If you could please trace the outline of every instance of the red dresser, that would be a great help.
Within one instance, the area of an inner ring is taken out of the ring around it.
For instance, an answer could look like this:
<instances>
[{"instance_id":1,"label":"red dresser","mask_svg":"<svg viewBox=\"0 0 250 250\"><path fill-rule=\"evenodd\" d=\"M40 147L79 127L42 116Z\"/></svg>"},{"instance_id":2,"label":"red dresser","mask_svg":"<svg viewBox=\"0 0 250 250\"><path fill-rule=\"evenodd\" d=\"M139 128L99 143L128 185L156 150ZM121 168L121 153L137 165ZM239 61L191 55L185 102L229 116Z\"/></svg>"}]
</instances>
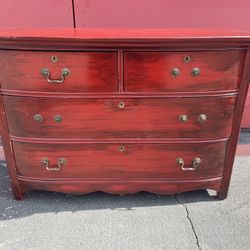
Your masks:
<instances>
[{"instance_id":1,"label":"red dresser","mask_svg":"<svg viewBox=\"0 0 250 250\"><path fill-rule=\"evenodd\" d=\"M30 190L44 190L75 194L82 194L96 191L123 194L147 191L162 194L168 194L201 189L212 189L217 191L219 199L223 199L227 196L241 120L250 78L250 33L234 30L196 29L192 27L188 29L173 29L158 26L162 21L155 18L152 27L126 27L121 16L116 27L101 28L97 25L102 23L101 18L92 24L92 19L83 15L82 6L88 1L75 1L74 29L5 30L0 33L0 73L1 95L0 99L1 119L1 132L14 195L16 199L21 199L24 193ZM94 4L88 7L93 19L98 11ZM102 25L111 26L108 21ZM140 12L142 16L148 13Z\"/></svg>"}]
</instances>

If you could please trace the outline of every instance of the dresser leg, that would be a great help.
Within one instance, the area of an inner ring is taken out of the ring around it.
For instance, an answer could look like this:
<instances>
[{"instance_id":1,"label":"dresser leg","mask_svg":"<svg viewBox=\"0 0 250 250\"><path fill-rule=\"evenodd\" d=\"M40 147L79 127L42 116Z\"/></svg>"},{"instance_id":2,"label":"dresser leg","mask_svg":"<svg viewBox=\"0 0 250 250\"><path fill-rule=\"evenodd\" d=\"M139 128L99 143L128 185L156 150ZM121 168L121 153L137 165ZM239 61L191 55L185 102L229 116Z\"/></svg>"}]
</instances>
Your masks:
<instances>
[{"instance_id":1,"label":"dresser leg","mask_svg":"<svg viewBox=\"0 0 250 250\"><path fill-rule=\"evenodd\" d=\"M217 192L217 196L219 200L223 200L227 198L228 193L228 189L226 190L221 190Z\"/></svg>"},{"instance_id":2,"label":"dresser leg","mask_svg":"<svg viewBox=\"0 0 250 250\"><path fill-rule=\"evenodd\" d=\"M15 200L23 200L24 198L24 192L18 187L14 185L12 185L12 192Z\"/></svg>"}]
</instances>

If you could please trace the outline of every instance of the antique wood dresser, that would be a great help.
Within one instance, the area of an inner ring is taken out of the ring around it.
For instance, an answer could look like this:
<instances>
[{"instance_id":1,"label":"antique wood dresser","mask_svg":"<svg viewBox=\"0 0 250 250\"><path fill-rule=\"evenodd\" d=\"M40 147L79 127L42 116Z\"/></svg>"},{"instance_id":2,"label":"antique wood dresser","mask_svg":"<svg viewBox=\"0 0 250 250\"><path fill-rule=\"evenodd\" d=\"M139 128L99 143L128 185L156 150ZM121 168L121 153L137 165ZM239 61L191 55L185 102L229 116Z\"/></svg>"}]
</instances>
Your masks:
<instances>
[{"instance_id":1,"label":"antique wood dresser","mask_svg":"<svg viewBox=\"0 0 250 250\"><path fill-rule=\"evenodd\" d=\"M7 30L0 33L1 133L14 196L17 199L21 199L27 190L44 190L75 194L82 194L96 191L123 194L145 191L161 194L168 194L201 189L212 189L217 191L219 199L226 199L230 180L242 115L250 78L250 38L249 33L237 30L200 29L196 28L185 29L164 27L160 27L155 20L155 25L143 27L125 27L120 19L116 27L105 28L106 23L99 19L100 27L94 25L86 27L92 20L82 19L79 13L72 29ZM76 1L79 5L75 12L81 12L80 3Z\"/></svg>"}]
</instances>

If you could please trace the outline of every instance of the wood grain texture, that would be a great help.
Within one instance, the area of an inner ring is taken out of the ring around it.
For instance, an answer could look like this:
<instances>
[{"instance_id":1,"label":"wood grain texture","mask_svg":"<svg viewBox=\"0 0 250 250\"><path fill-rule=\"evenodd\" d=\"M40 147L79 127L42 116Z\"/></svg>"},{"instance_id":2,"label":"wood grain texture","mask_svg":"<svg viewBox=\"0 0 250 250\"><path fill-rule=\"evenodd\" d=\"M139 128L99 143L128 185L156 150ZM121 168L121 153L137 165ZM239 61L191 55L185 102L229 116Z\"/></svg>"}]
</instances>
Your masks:
<instances>
[{"instance_id":1,"label":"wood grain texture","mask_svg":"<svg viewBox=\"0 0 250 250\"><path fill-rule=\"evenodd\" d=\"M1 58L0 81L4 100L1 104L3 124L0 131L5 137L5 147L11 164L9 168L15 198L20 199L24 191L35 189L81 194L96 191L102 191L114 193L132 193L144 190L164 194L171 194L190 190L211 188L218 191L218 198L223 199L227 195L245 98L249 80L249 60L244 60L246 50L250 45L250 33L208 30L181 30L139 29L112 30L83 29L79 30L14 31L0 32L0 38ZM70 62L80 73L77 78L74 73L67 77L62 90L53 90L49 87L42 87L46 80L40 82L40 67L47 67L53 69L52 76L56 78L62 67L67 67L60 59L62 54L66 56L64 62ZM200 168L191 172L183 172L175 161L178 156L184 158L186 164L191 165L193 157L201 157L202 161ZM41 161L41 157L47 157L52 165L56 165L58 158L66 158L66 163L58 173L47 171ZM181 69L181 75L176 82L168 81L162 71L172 63ZM133 75L133 82L126 85L129 78L126 66L126 53L143 55L152 53L150 57L133 57L129 75ZM55 64L39 64L39 59L47 63L56 52L60 60ZM200 67L201 75L196 78L190 77L190 70L194 67ZM208 119L206 123L197 123L197 118L205 109ZM34 123L33 116L40 112L44 118L43 123ZM189 119L187 123L179 123L177 116L187 113ZM189 64L183 63L182 55L193 53ZM18 57L23 63L20 71L9 69L11 65L17 67ZM54 115L62 115L62 123L54 123ZM125 101L125 109L119 109L117 105L121 101ZM124 146L124 151L120 152L120 146ZM5 55L19 55L17 58ZM171 61L167 56L172 53ZM242 75L243 63L245 63L244 70ZM142 77L134 77L139 73ZM65 87L67 80L70 84ZM39 66L39 71L34 67ZM9 81L14 77L15 81Z\"/></svg>"},{"instance_id":2,"label":"wood grain texture","mask_svg":"<svg viewBox=\"0 0 250 250\"><path fill-rule=\"evenodd\" d=\"M228 149L227 153L226 164L224 169L222 185L218 194L219 199L224 199L227 197L229 188L234 161L237 144L240 131L240 129L245 103L249 87L250 79L250 50L248 49L246 54L244 66L242 74L241 82L240 86L239 97L236 104L235 110L234 121L232 129L232 134L230 140Z\"/></svg>"},{"instance_id":3,"label":"wood grain texture","mask_svg":"<svg viewBox=\"0 0 250 250\"><path fill-rule=\"evenodd\" d=\"M77 53L71 52L57 52L53 51L49 52L10 51L6 50L0 50L0 80L1 88L12 90L34 91L49 92L115 92L118 90L117 61L117 52L81 52ZM48 68L51 73L51 79L61 79L61 70L67 67L70 71L69 75L65 77L65 81L61 84L57 83L48 83L46 79L41 74L41 70L44 68ZM51 60L52 55L58 57L58 62L54 63Z\"/></svg>"},{"instance_id":4,"label":"wood grain texture","mask_svg":"<svg viewBox=\"0 0 250 250\"><path fill-rule=\"evenodd\" d=\"M236 48L240 49L249 47L250 41L250 33L240 32L219 32L216 30L205 31L199 30L192 31L182 30L141 30L108 30L108 31L100 29L66 30L20 30L4 32L0 31L0 49L36 51L81 51L86 50L99 51L103 50L104 51L124 48L136 51L143 51L147 50L156 51L162 50L175 51L195 51L222 50Z\"/></svg>"},{"instance_id":5,"label":"wood grain texture","mask_svg":"<svg viewBox=\"0 0 250 250\"><path fill-rule=\"evenodd\" d=\"M176 180L208 178L221 176L224 164L227 141L207 143L182 143L166 144L148 143L123 143L122 141L117 143L79 144L56 144L13 142L14 151L18 175L28 177L46 179L60 179L64 178L106 180ZM192 160L196 157L201 158L201 164L195 171L183 171L176 161L179 156L185 160L185 167L192 167ZM57 166L57 159L64 158L66 162L59 171L48 171L42 161L45 157L49 160L51 166ZM120 146L124 147L124 151L120 151Z\"/></svg>"},{"instance_id":6,"label":"wood grain texture","mask_svg":"<svg viewBox=\"0 0 250 250\"><path fill-rule=\"evenodd\" d=\"M248 89L248 92L245 104L243 116L241 126L241 128L245 129L249 129L250 127L250 89Z\"/></svg>"},{"instance_id":7,"label":"wood grain texture","mask_svg":"<svg viewBox=\"0 0 250 250\"><path fill-rule=\"evenodd\" d=\"M8 129L8 125L6 119L2 95L0 95L0 130L1 140L3 144L3 147L6 161L8 169L8 173L10 178L10 182L14 198L18 200L24 199L23 198L23 192L24 192L17 178L16 169L15 159L14 158L12 144L9 137Z\"/></svg>"},{"instance_id":8,"label":"wood grain texture","mask_svg":"<svg viewBox=\"0 0 250 250\"><path fill-rule=\"evenodd\" d=\"M208 189L219 190L221 183L221 177L216 178L200 180L184 181L122 181L86 181L52 180L42 180L19 177L18 179L23 188L27 191L32 190L43 190L66 193L71 194L84 194L99 191L115 194L131 194L136 193L142 191L146 191L158 194L165 195L175 194L176 193L202 189Z\"/></svg>"},{"instance_id":9,"label":"wood grain texture","mask_svg":"<svg viewBox=\"0 0 250 250\"><path fill-rule=\"evenodd\" d=\"M84 139L91 138L95 139L102 138L110 139L115 138L209 138L221 138L230 136L234 109L235 96L216 97L178 98L118 98L94 99L80 98L76 99L56 98L41 98L4 96L4 101L10 133L12 136L43 138L76 139L80 138ZM207 121L203 123L198 122L198 116L204 113L207 117ZM35 122L34 117L37 113L43 116L43 122ZM188 116L188 122L179 122L179 116L184 114ZM62 122L55 122L54 117L59 114L62 118ZM117 106L122 100L126 106L122 109Z\"/></svg>"},{"instance_id":10,"label":"wood grain texture","mask_svg":"<svg viewBox=\"0 0 250 250\"><path fill-rule=\"evenodd\" d=\"M244 55L244 51L236 50L232 51L188 52L125 52L124 57L124 78L125 90L129 92L148 92L146 91L156 92L169 91L174 92L191 91L195 92L204 91L212 91L233 90L238 89L239 78L242 66ZM200 75L196 77L192 76L192 68L200 68ZM174 68L178 68L180 71L180 76L172 76L171 73ZM185 62L184 60L185 56L190 56L190 62Z\"/></svg>"}]
</instances>

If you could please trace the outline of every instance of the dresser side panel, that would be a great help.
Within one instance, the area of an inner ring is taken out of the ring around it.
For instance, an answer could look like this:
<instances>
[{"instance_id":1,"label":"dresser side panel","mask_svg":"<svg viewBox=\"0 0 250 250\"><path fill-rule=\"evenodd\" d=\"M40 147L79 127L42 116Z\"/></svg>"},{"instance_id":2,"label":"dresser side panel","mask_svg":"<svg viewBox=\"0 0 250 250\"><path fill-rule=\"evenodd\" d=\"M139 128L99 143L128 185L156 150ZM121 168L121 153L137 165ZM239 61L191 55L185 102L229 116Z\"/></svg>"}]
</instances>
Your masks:
<instances>
[{"instance_id":1,"label":"dresser side panel","mask_svg":"<svg viewBox=\"0 0 250 250\"><path fill-rule=\"evenodd\" d=\"M223 179L221 187L219 193L218 191L218 196L220 199L224 199L227 197L232 171L233 166L235 157L236 149L239 136L241 123L246 99L248 91L250 79L250 52L249 48L246 52L245 61L241 78L239 94L237 99L234 116L234 124L233 122L231 137L229 143L227 155L226 162L223 175Z\"/></svg>"}]
</instances>

